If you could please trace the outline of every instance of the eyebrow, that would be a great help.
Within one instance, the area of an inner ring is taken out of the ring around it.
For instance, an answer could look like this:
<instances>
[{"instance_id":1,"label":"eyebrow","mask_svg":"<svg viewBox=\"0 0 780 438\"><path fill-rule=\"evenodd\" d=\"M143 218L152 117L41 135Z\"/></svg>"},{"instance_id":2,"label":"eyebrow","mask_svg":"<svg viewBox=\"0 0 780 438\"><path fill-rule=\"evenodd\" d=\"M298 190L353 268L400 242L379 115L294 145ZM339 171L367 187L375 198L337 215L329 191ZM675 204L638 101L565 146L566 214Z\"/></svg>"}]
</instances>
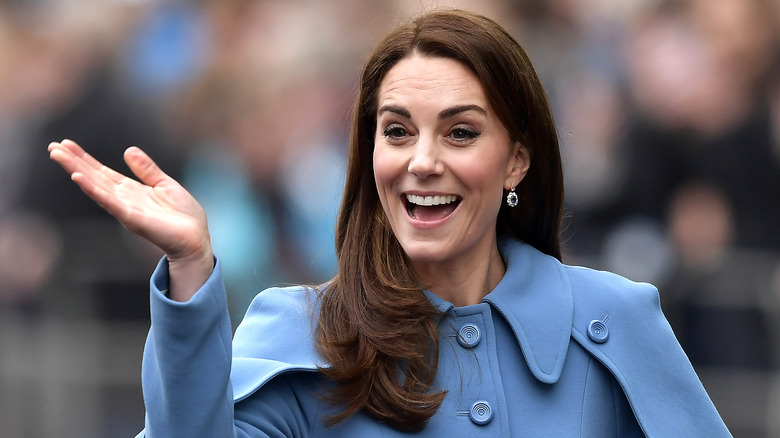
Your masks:
<instances>
[{"instance_id":1,"label":"eyebrow","mask_svg":"<svg viewBox=\"0 0 780 438\"><path fill-rule=\"evenodd\" d=\"M442 120L449 118L466 111L474 110L484 115L487 115L487 111L478 105L473 104L469 105L462 105L449 108L441 111L438 115L438 119ZM385 112L391 112L410 119L411 115L409 111L402 107L393 105L384 105L378 109L377 115L381 115Z\"/></svg>"},{"instance_id":2,"label":"eyebrow","mask_svg":"<svg viewBox=\"0 0 780 438\"><path fill-rule=\"evenodd\" d=\"M467 111L474 110L486 116L487 116L487 111L481 107L472 103L471 105L463 105L450 108L444 110L439 113L438 118L441 120L448 118Z\"/></svg>"},{"instance_id":3,"label":"eyebrow","mask_svg":"<svg viewBox=\"0 0 780 438\"><path fill-rule=\"evenodd\" d=\"M411 118L411 115L409 111L399 106L389 105L384 105L380 107L377 113L378 116L386 112L391 112L399 115L405 118Z\"/></svg>"}]
</instances>

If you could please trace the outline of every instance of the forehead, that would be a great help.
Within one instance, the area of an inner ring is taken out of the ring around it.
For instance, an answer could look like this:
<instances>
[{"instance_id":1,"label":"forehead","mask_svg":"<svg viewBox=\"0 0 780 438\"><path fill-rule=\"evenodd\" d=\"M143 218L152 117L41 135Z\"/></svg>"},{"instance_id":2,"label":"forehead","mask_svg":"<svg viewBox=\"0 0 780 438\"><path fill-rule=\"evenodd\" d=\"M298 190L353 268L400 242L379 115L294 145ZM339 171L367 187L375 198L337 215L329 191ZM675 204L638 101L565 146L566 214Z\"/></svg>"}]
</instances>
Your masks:
<instances>
[{"instance_id":1,"label":"forehead","mask_svg":"<svg viewBox=\"0 0 780 438\"><path fill-rule=\"evenodd\" d=\"M457 102L461 105L465 101L485 107L487 101L483 88L475 75L464 65L452 59L440 57L432 57L415 54L401 60L387 72L380 85L378 95L379 104L410 104L423 102L446 105Z\"/></svg>"}]
</instances>

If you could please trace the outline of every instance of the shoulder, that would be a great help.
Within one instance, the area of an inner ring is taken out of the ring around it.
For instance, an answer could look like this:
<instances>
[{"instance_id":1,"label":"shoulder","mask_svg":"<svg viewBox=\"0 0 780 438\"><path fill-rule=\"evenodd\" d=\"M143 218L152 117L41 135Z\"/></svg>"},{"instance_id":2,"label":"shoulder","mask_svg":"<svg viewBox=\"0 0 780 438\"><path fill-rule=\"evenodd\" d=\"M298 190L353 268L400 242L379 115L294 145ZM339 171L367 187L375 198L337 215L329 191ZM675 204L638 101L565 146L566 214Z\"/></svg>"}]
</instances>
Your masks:
<instances>
[{"instance_id":1,"label":"shoulder","mask_svg":"<svg viewBox=\"0 0 780 438\"><path fill-rule=\"evenodd\" d=\"M280 374L293 371L314 371L326 365L317 352L314 335L317 325L319 310L319 291L311 287L297 286L293 287L267 289L257 295L250 305L242 322L237 329L233 341L233 361L231 373L235 399L241 399L251 394L271 379Z\"/></svg>"},{"instance_id":2,"label":"shoulder","mask_svg":"<svg viewBox=\"0 0 780 438\"><path fill-rule=\"evenodd\" d=\"M626 310L633 309L637 311L651 311L660 310L660 297L656 287L648 283L636 282L614 273L577 266L562 265L569 281L575 303L581 305L603 305L607 304L611 307L620 307Z\"/></svg>"},{"instance_id":3,"label":"shoulder","mask_svg":"<svg viewBox=\"0 0 780 438\"><path fill-rule=\"evenodd\" d=\"M312 307L318 305L319 297L319 290L308 286L290 286L288 287L274 287L263 290L255 296L247 309L243 323L261 316L267 316L268 312L298 313Z\"/></svg>"},{"instance_id":4,"label":"shoulder","mask_svg":"<svg viewBox=\"0 0 780 438\"><path fill-rule=\"evenodd\" d=\"M280 354L287 354L311 345L317 323L319 311L319 292L313 288L301 286L267 289L256 295L236 331L233 343L233 357L274 357Z\"/></svg>"},{"instance_id":5,"label":"shoulder","mask_svg":"<svg viewBox=\"0 0 780 438\"><path fill-rule=\"evenodd\" d=\"M544 253L525 243L506 239L499 242L499 248L507 264L507 273L505 278L510 278L516 287L542 290L548 298L555 287L560 288L567 295L571 294L575 307L591 304L608 303L621 306L647 308L661 308L657 289L650 284L635 282L614 273L584 267L568 265L553 257Z\"/></svg>"},{"instance_id":6,"label":"shoulder","mask_svg":"<svg viewBox=\"0 0 780 438\"><path fill-rule=\"evenodd\" d=\"M587 349L592 350L595 346L603 353L614 355L627 354L627 358L632 359L633 345L641 344L648 345L678 346L677 341L661 309L659 293L656 287L648 283L636 282L614 273L587 268L564 265L564 271L569 282L573 303L572 334ZM595 334L594 329L600 332Z\"/></svg>"}]
</instances>

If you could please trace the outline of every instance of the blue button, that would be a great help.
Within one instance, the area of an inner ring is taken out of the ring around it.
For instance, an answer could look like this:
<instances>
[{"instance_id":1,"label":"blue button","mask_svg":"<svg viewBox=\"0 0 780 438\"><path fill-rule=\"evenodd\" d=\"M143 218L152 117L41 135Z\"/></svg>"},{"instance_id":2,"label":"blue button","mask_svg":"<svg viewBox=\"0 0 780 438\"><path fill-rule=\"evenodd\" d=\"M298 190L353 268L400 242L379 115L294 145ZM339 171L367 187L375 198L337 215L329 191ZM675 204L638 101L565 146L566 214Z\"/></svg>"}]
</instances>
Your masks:
<instances>
[{"instance_id":1,"label":"blue button","mask_svg":"<svg viewBox=\"0 0 780 438\"><path fill-rule=\"evenodd\" d=\"M472 348L476 346L480 342L481 338L481 334L479 329L475 324L468 323L461 327L461 329L459 330L457 339L460 345L465 348Z\"/></svg>"},{"instance_id":2,"label":"blue button","mask_svg":"<svg viewBox=\"0 0 780 438\"><path fill-rule=\"evenodd\" d=\"M603 321L598 320L594 320L589 323L588 329L588 335L591 340L592 341L600 344L606 342L609 336L609 331L606 325Z\"/></svg>"},{"instance_id":3,"label":"blue button","mask_svg":"<svg viewBox=\"0 0 780 438\"><path fill-rule=\"evenodd\" d=\"M470 418L472 422L478 425L484 425L488 423L492 420L493 416L493 411L490 404L486 401L481 400L474 403L471 408L469 414Z\"/></svg>"}]
</instances>

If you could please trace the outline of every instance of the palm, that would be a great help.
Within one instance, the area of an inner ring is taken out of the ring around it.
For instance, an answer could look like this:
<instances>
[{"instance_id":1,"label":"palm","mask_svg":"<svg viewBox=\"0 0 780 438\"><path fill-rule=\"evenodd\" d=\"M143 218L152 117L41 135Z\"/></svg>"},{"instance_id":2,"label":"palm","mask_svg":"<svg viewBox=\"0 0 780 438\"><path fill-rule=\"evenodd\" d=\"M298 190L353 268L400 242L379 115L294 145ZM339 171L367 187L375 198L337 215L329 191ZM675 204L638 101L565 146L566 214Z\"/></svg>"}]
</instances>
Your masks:
<instances>
[{"instance_id":1,"label":"palm","mask_svg":"<svg viewBox=\"0 0 780 438\"><path fill-rule=\"evenodd\" d=\"M85 193L109 213L117 218L124 227L148 240L159 247L171 258L186 258L196 255L199 251L210 250L208 242L208 232L205 213L195 199L178 183L160 170L154 162L138 148L129 148L125 153L125 161L141 182L130 178L103 165L88 154L74 142L66 140L61 143L52 143L49 148L51 158L64 168Z\"/></svg>"}]
</instances>

